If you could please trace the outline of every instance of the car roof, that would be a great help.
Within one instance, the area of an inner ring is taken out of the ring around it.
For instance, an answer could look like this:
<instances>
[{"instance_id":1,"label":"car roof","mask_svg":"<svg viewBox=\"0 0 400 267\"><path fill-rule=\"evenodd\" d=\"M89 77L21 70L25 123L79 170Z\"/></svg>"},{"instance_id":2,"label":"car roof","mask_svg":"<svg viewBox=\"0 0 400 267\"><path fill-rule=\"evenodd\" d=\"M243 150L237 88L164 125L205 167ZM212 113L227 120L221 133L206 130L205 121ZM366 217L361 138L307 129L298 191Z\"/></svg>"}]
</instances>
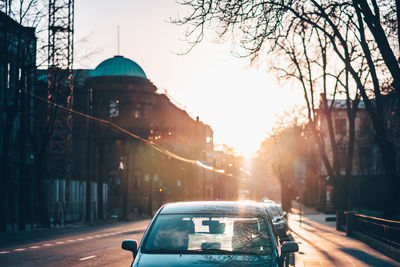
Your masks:
<instances>
[{"instance_id":1,"label":"car roof","mask_svg":"<svg viewBox=\"0 0 400 267\"><path fill-rule=\"evenodd\" d=\"M251 201L197 201L193 202L186 202L170 203L163 206L158 214L218 214L235 215L254 216L265 215L266 213L265 209L259 203Z\"/></svg>"},{"instance_id":2,"label":"car roof","mask_svg":"<svg viewBox=\"0 0 400 267\"><path fill-rule=\"evenodd\" d=\"M274 202L262 202L262 206L263 205L267 207L275 207L278 205Z\"/></svg>"}]
</instances>

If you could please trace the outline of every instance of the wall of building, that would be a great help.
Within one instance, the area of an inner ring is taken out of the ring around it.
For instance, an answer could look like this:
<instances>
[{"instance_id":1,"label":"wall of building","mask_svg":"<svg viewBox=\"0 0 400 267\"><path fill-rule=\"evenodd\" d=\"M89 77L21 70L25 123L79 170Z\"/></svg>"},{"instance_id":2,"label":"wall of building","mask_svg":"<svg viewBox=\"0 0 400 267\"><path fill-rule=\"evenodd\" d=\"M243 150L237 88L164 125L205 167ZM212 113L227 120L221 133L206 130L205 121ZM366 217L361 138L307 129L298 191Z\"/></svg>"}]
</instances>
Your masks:
<instances>
[{"instance_id":1,"label":"wall of building","mask_svg":"<svg viewBox=\"0 0 400 267\"><path fill-rule=\"evenodd\" d=\"M0 230L4 230L7 223L15 228L17 223L19 229L25 229L25 223L31 223L34 218L34 209L35 191L29 190L35 186L33 148L29 136L35 131L34 114L35 102L27 95L35 90L34 84L36 67L36 40L34 28L24 27L0 11L0 131L0 182L1 186L0 193Z\"/></svg>"}]
</instances>

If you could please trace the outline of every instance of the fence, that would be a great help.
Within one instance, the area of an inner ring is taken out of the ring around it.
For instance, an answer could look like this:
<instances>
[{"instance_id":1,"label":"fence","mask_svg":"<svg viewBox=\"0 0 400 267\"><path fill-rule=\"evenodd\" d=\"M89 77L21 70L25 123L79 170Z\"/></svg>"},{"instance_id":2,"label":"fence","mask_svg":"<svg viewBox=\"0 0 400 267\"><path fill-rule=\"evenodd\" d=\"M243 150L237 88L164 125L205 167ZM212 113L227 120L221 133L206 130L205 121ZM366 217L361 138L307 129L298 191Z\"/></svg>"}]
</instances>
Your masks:
<instances>
[{"instance_id":1,"label":"fence","mask_svg":"<svg viewBox=\"0 0 400 267\"><path fill-rule=\"evenodd\" d=\"M86 202L54 202L49 204L49 217L51 225L64 225L70 223L77 222L85 220L86 212ZM92 222L98 218L98 209L96 200L90 203L90 221ZM107 203L104 203L103 210L103 214L106 219L107 217Z\"/></svg>"},{"instance_id":2,"label":"fence","mask_svg":"<svg viewBox=\"0 0 400 267\"><path fill-rule=\"evenodd\" d=\"M379 240L395 248L400 249L400 221L393 221L360 214L354 214L353 221L354 225L353 226L353 231L356 231Z\"/></svg>"}]
</instances>

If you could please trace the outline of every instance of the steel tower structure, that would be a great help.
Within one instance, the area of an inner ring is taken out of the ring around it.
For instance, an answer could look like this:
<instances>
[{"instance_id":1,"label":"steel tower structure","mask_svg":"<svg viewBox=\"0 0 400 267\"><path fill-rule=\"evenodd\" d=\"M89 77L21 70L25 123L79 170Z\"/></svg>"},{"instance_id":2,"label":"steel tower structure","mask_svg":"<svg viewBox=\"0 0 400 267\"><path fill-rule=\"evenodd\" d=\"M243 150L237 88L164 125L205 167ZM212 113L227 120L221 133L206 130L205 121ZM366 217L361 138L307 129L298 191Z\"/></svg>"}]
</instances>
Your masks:
<instances>
[{"instance_id":1,"label":"steel tower structure","mask_svg":"<svg viewBox=\"0 0 400 267\"><path fill-rule=\"evenodd\" d=\"M73 52L74 24L74 0L49 0L48 41L48 100L72 109L73 101ZM47 122L48 128L51 135L48 148L49 158L48 156L49 179L62 179L66 181L66 201L69 202L69 184L71 176L72 154L72 114L57 110L53 107L49 107Z\"/></svg>"}]
</instances>

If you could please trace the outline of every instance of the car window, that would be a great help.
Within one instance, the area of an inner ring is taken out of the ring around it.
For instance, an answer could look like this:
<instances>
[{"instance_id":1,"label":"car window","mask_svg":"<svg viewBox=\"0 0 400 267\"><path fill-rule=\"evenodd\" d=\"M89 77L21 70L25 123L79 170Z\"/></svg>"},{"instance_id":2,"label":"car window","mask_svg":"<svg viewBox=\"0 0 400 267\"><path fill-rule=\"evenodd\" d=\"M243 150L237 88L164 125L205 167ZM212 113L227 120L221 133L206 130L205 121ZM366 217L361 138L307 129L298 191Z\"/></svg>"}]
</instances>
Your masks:
<instances>
[{"instance_id":1,"label":"car window","mask_svg":"<svg viewBox=\"0 0 400 267\"><path fill-rule=\"evenodd\" d=\"M272 240L266 218L260 217L243 217L220 215L193 215L171 214L164 214L157 217L144 241L142 253L192 253L213 254L217 252L232 254L244 254L267 255L272 254L273 251Z\"/></svg>"},{"instance_id":2,"label":"car window","mask_svg":"<svg viewBox=\"0 0 400 267\"><path fill-rule=\"evenodd\" d=\"M276 207L278 210L280 215L284 214L283 213L283 211L281 205L277 205Z\"/></svg>"},{"instance_id":3,"label":"car window","mask_svg":"<svg viewBox=\"0 0 400 267\"><path fill-rule=\"evenodd\" d=\"M276 207L272 205L268 205L268 209L267 207L269 213L272 219L273 218L280 216L278 211Z\"/></svg>"}]
</instances>

